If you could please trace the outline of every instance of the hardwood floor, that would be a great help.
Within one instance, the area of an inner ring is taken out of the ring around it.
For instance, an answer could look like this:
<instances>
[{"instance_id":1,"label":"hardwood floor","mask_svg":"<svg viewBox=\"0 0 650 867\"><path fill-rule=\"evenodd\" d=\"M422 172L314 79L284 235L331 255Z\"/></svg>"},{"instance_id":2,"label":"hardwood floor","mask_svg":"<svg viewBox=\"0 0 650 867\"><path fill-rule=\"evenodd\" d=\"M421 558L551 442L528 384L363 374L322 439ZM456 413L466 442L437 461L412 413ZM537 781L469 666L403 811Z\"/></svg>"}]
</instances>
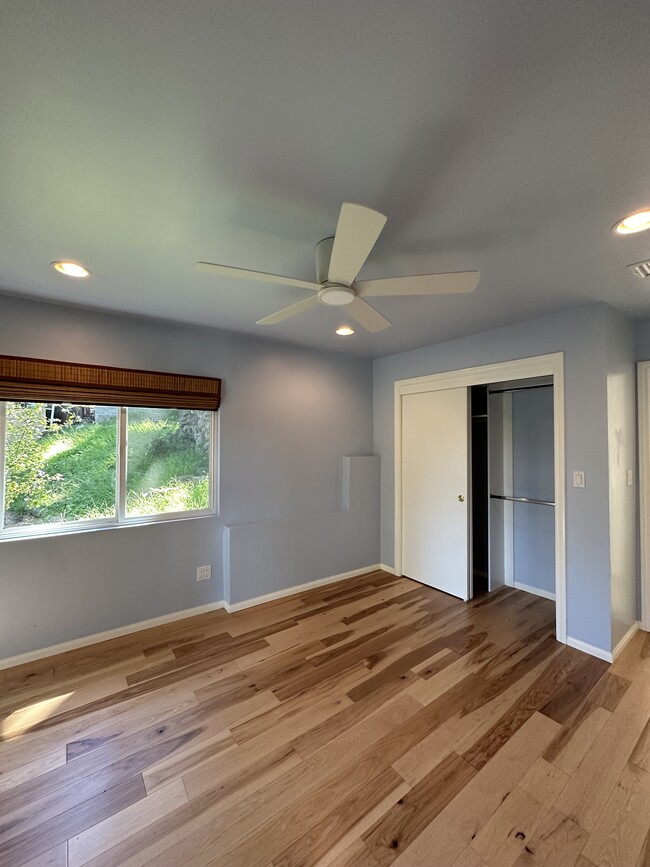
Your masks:
<instances>
[{"instance_id":1,"label":"hardwood floor","mask_svg":"<svg viewBox=\"0 0 650 867\"><path fill-rule=\"evenodd\" d=\"M613 667L555 641L553 604L509 588L466 604L406 579L377 572L234 614L215 612L0 672L0 864L8 866L221 865L225 867L540 867L641 867L650 863L650 636L639 632Z\"/></svg>"}]
</instances>

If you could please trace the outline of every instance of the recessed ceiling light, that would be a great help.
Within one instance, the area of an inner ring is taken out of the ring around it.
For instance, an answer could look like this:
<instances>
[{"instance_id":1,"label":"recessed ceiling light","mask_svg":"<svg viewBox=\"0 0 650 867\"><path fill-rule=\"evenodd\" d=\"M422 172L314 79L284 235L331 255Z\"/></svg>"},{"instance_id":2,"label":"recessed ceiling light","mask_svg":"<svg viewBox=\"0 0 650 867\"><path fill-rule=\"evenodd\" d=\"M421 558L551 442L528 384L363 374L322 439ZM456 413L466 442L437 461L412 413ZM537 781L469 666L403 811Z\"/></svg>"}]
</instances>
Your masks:
<instances>
[{"instance_id":1,"label":"recessed ceiling light","mask_svg":"<svg viewBox=\"0 0 650 867\"><path fill-rule=\"evenodd\" d=\"M77 277L87 277L90 273L89 269L75 262L63 261L56 261L51 263L55 269L66 276Z\"/></svg>"},{"instance_id":2,"label":"recessed ceiling light","mask_svg":"<svg viewBox=\"0 0 650 867\"><path fill-rule=\"evenodd\" d=\"M336 334L343 336L346 336L354 334L354 330L348 326L342 326L336 329Z\"/></svg>"},{"instance_id":3,"label":"recessed ceiling light","mask_svg":"<svg viewBox=\"0 0 650 867\"><path fill-rule=\"evenodd\" d=\"M623 234L632 234L650 229L650 209L645 209L627 216L616 224L613 229L616 233Z\"/></svg>"}]
</instances>

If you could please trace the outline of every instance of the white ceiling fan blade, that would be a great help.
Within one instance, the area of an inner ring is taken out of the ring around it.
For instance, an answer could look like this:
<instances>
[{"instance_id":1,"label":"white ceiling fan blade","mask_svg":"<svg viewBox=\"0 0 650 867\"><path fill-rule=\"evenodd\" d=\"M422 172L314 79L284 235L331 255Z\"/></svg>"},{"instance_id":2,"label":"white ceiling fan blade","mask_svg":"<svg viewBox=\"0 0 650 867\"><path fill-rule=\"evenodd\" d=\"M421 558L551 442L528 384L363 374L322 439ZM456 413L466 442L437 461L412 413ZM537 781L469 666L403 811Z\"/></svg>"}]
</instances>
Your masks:
<instances>
[{"instance_id":1,"label":"white ceiling fan blade","mask_svg":"<svg viewBox=\"0 0 650 867\"><path fill-rule=\"evenodd\" d=\"M202 262L197 262L195 267L200 272L246 279L263 282L270 282L275 284L286 285L317 291L322 287L318 284L288 277L212 263Z\"/></svg>"},{"instance_id":2,"label":"white ceiling fan blade","mask_svg":"<svg viewBox=\"0 0 650 867\"><path fill-rule=\"evenodd\" d=\"M313 296L283 309L260 320L255 324L264 325L272 325L277 324L295 316L305 311L319 303L317 296Z\"/></svg>"},{"instance_id":3,"label":"white ceiling fan blade","mask_svg":"<svg viewBox=\"0 0 650 867\"><path fill-rule=\"evenodd\" d=\"M364 206L345 202L341 208L330 260L328 278L329 282L351 285L357 276L375 244L387 220L386 216Z\"/></svg>"},{"instance_id":4,"label":"white ceiling fan blade","mask_svg":"<svg viewBox=\"0 0 650 867\"><path fill-rule=\"evenodd\" d=\"M354 319L368 331L373 333L381 331L389 327L392 323L368 303L357 297L349 304L344 308L350 315Z\"/></svg>"},{"instance_id":5,"label":"white ceiling fan blade","mask_svg":"<svg viewBox=\"0 0 650 867\"><path fill-rule=\"evenodd\" d=\"M476 290L480 277L480 272L475 271L389 278L356 282L354 288L358 295L362 297L423 295L468 293Z\"/></svg>"}]
</instances>

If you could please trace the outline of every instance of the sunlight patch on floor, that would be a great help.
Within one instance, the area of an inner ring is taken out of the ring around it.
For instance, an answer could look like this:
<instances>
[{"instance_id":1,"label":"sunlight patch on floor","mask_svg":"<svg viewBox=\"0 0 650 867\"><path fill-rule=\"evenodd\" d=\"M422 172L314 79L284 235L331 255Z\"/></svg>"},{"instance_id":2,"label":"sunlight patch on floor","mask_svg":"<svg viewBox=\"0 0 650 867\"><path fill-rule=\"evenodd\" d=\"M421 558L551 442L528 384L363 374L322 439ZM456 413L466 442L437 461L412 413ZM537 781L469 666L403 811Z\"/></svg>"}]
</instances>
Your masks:
<instances>
[{"instance_id":1,"label":"sunlight patch on floor","mask_svg":"<svg viewBox=\"0 0 650 867\"><path fill-rule=\"evenodd\" d=\"M0 733L0 738L4 740L24 734L41 722L54 714L65 702L74 692L69 693L47 699L19 709L15 711L2 721Z\"/></svg>"}]
</instances>

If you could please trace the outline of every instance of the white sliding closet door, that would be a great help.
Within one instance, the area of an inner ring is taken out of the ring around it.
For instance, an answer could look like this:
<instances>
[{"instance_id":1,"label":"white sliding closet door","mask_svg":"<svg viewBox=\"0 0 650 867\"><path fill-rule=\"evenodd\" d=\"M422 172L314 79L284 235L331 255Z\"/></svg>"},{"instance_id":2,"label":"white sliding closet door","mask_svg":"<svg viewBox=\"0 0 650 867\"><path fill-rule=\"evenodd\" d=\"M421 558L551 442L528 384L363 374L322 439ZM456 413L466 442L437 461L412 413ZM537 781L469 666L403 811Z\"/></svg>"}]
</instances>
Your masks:
<instances>
[{"instance_id":1,"label":"white sliding closet door","mask_svg":"<svg viewBox=\"0 0 650 867\"><path fill-rule=\"evenodd\" d=\"M469 594L468 401L468 388L463 388L407 394L402 397L402 574L440 590L466 600Z\"/></svg>"}]
</instances>

